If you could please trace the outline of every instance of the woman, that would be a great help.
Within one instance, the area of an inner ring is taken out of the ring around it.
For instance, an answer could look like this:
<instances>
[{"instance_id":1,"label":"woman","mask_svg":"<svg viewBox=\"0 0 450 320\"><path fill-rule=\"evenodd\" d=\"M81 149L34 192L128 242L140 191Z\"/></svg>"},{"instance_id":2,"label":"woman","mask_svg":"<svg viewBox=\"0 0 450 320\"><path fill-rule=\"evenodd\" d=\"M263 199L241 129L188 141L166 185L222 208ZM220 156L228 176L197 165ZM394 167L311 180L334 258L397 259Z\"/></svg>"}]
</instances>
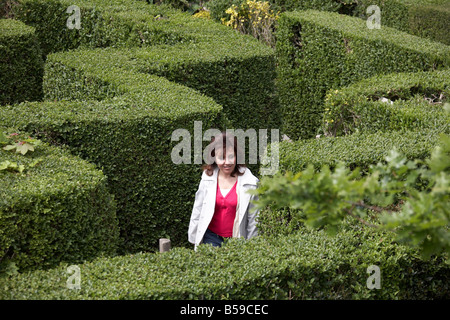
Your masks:
<instances>
[{"instance_id":1,"label":"woman","mask_svg":"<svg viewBox=\"0 0 450 320\"><path fill-rule=\"evenodd\" d=\"M257 197L246 192L251 189L256 189L259 180L243 165L238 163L237 159L240 154L237 147L237 137L224 133L212 139L210 152L211 158L210 165L205 165L199 187L196 193L188 233L188 240L195 245L195 250L200 243L208 243L214 246L221 246L225 238L242 237L249 239L257 235L257 228L256 223L257 212L253 210L252 201Z\"/></svg>"}]
</instances>

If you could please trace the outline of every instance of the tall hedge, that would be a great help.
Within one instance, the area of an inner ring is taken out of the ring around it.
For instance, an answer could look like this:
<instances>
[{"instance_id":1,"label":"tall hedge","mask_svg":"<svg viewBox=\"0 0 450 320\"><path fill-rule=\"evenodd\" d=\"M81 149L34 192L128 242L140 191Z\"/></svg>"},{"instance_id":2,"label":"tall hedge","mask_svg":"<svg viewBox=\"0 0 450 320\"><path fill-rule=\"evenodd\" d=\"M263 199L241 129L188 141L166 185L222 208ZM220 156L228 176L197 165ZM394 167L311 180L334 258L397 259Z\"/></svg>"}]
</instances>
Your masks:
<instances>
[{"instance_id":1,"label":"tall hedge","mask_svg":"<svg viewBox=\"0 0 450 320\"><path fill-rule=\"evenodd\" d=\"M364 20L331 12L322 12L310 10L302 12L287 12L282 14L279 20L277 35L278 83L280 103L282 111L284 132L292 139L314 137L319 131L320 123L324 109L323 100L327 91L348 85L361 79L376 75L397 72L413 72L448 68L450 63L450 52L448 46L415 36L387 27L380 29L368 29Z\"/></svg>"},{"instance_id":2,"label":"tall hedge","mask_svg":"<svg viewBox=\"0 0 450 320\"><path fill-rule=\"evenodd\" d=\"M21 22L11 19L0 19L0 105L17 103L28 100L29 101L38 100L42 98L42 80L44 64L42 57L42 52L33 27L28 26Z\"/></svg>"},{"instance_id":3,"label":"tall hedge","mask_svg":"<svg viewBox=\"0 0 450 320\"><path fill-rule=\"evenodd\" d=\"M188 129L193 140L194 121L202 121L203 131L210 128L268 128L278 116L274 85L275 71L274 51L249 36L244 36L211 21L193 18L187 14L162 6L152 6L143 1L112 1L20 0L14 10L17 18L35 26L47 54L59 50L78 49L47 55L44 89L46 102L26 104L5 110L0 116L3 121L40 134L42 138L57 144L67 144L73 152L102 167L108 177L108 185L118 201L118 215L121 227L121 250L126 251L153 250L157 245L157 238L170 237L175 245L187 243L186 232L194 195L201 173L199 164L174 165L170 153L177 142L171 142L171 133L177 129ZM81 11L81 29L68 29L65 25L68 15L65 11L69 5L78 5ZM23 116L15 118L14 111ZM151 74L163 75L166 79Z\"/></svg>"},{"instance_id":4,"label":"tall hedge","mask_svg":"<svg viewBox=\"0 0 450 320\"><path fill-rule=\"evenodd\" d=\"M274 81L276 74L275 68L276 64L274 50L260 43L251 36L239 34L229 28L206 19L196 19L187 14L163 5L150 5L143 1L107 0L74 1L66 0L20 0L14 11L17 18L35 27L46 54L81 47L95 48L99 47L144 48L136 54L146 60L141 72L157 74L195 89L214 98L217 102L223 105L228 116L234 126L244 129L249 128L271 128L280 126L280 119ZM70 15L66 11L71 4L80 7L81 29L70 29L65 25Z\"/></svg>"},{"instance_id":5,"label":"tall hedge","mask_svg":"<svg viewBox=\"0 0 450 320\"><path fill-rule=\"evenodd\" d=\"M67 145L72 152L95 164L106 173L110 192L114 194L117 202L117 213L121 230L121 251L146 251L155 249L159 238L170 237L175 245L187 243L186 230L195 192L201 174L199 165L191 164L177 165L172 162L171 151L178 142L171 141L173 131L180 129L189 130L193 142L194 121L202 121L203 128L221 128L222 108L211 99L193 90L153 75L135 73L125 68L115 67L105 58L103 64L95 65L89 58L89 53L76 52L79 61L83 60L87 63L73 70L70 64L70 55L63 53L49 57L47 64L49 79L55 82L48 94L61 95L56 98L61 100L64 94L76 93L79 99L83 94L86 99L69 101L32 103L4 108L0 114L0 122L22 128L40 135L44 139L58 145ZM95 55L102 61L100 51Z\"/></svg>"},{"instance_id":6,"label":"tall hedge","mask_svg":"<svg viewBox=\"0 0 450 320\"><path fill-rule=\"evenodd\" d=\"M353 14L365 19L371 15L366 13L367 8L371 5L376 5L380 8L381 14L381 25L395 28L408 33L450 45L450 36L448 32L450 28L450 3L445 0L429 0L425 1L421 0L363 0L358 2Z\"/></svg>"},{"instance_id":7,"label":"tall hedge","mask_svg":"<svg viewBox=\"0 0 450 320\"><path fill-rule=\"evenodd\" d=\"M86 260L91 260L100 255L115 255L117 247L119 231L116 216L116 203L108 190L106 176L93 165L69 153L67 149L59 148L44 143L35 147L34 152L30 151L25 155L11 151L0 149L0 167L8 163L23 167L23 171L6 169L0 171L0 266L2 270L12 263L21 271L33 269L54 267L62 261L70 263L81 263ZM11 129L0 128L1 133L6 135L19 132ZM4 275L1 269L0 274Z\"/></svg>"}]
</instances>

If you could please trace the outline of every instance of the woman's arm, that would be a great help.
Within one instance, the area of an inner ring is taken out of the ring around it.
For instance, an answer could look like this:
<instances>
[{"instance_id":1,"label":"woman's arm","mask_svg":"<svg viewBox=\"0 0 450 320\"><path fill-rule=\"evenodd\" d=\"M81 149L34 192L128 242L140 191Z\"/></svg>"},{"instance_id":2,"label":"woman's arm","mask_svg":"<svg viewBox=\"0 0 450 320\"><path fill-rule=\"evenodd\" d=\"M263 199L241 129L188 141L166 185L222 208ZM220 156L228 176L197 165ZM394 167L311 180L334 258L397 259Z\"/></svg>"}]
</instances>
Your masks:
<instances>
[{"instance_id":1,"label":"woman's arm","mask_svg":"<svg viewBox=\"0 0 450 320\"><path fill-rule=\"evenodd\" d=\"M256 210L255 206L252 202L257 200L257 196L253 195L250 200L248 208L247 217L247 239L249 239L258 235L257 220L258 215L260 210Z\"/></svg>"},{"instance_id":2,"label":"woman's arm","mask_svg":"<svg viewBox=\"0 0 450 320\"><path fill-rule=\"evenodd\" d=\"M195 240L197 232L198 223L202 209L205 193L204 183L201 179L199 186L199 187L195 195L195 199L191 216L190 221L188 233L188 241L191 243L195 244Z\"/></svg>"}]
</instances>

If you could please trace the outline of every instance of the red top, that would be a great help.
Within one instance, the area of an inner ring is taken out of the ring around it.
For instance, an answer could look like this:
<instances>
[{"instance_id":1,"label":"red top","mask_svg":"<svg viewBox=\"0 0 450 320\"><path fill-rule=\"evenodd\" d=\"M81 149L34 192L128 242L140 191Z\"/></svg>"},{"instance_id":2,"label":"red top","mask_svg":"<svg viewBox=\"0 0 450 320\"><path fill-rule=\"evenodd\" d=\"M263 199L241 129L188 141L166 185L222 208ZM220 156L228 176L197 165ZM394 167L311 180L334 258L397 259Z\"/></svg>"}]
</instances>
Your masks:
<instances>
[{"instance_id":1,"label":"red top","mask_svg":"<svg viewBox=\"0 0 450 320\"><path fill-rule=\"evenodd\" d=\"M216 201L214 214L208 228L213 232L223 237L232 237L233 226L235 217L236 216L237 198L236 188L237 180L236 182L224 198L219 187L219 183L217 183Z\"/></svg>"}]
</instances>

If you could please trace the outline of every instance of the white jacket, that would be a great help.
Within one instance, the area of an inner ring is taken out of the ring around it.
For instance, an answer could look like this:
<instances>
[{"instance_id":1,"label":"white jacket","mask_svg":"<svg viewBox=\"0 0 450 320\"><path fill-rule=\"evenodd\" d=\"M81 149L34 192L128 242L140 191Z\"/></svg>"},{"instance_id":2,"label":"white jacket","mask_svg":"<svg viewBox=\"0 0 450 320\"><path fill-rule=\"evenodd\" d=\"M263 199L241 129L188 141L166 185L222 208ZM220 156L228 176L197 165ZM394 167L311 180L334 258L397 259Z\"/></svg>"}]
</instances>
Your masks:
<instances>
[{"instance_id":1,"label":"white jacket","mask_svg":"<svg viewBox=\"0 0 450 320\"><path fill-rule=\"evenodd\" d=\"M213 217L215 207L217 186L218 168L215 168L212 176L208 176L204 171L202 175L198 190L195 195L195 200L190 221L188 233L188 241L195 244L195 248L202 243L203 237ZM233 237L242 237L249 239L257 235L257 225L256 218L258 213L253 207L252 201L256 199L256 195L252 195L246 192L250 189L256 189L259 181L251 172L248 168L241 168L242 175L237 178L236 192L238 199L238 204L236 210L236 217L233 229Z\"/></svg>"}]
</instances>

